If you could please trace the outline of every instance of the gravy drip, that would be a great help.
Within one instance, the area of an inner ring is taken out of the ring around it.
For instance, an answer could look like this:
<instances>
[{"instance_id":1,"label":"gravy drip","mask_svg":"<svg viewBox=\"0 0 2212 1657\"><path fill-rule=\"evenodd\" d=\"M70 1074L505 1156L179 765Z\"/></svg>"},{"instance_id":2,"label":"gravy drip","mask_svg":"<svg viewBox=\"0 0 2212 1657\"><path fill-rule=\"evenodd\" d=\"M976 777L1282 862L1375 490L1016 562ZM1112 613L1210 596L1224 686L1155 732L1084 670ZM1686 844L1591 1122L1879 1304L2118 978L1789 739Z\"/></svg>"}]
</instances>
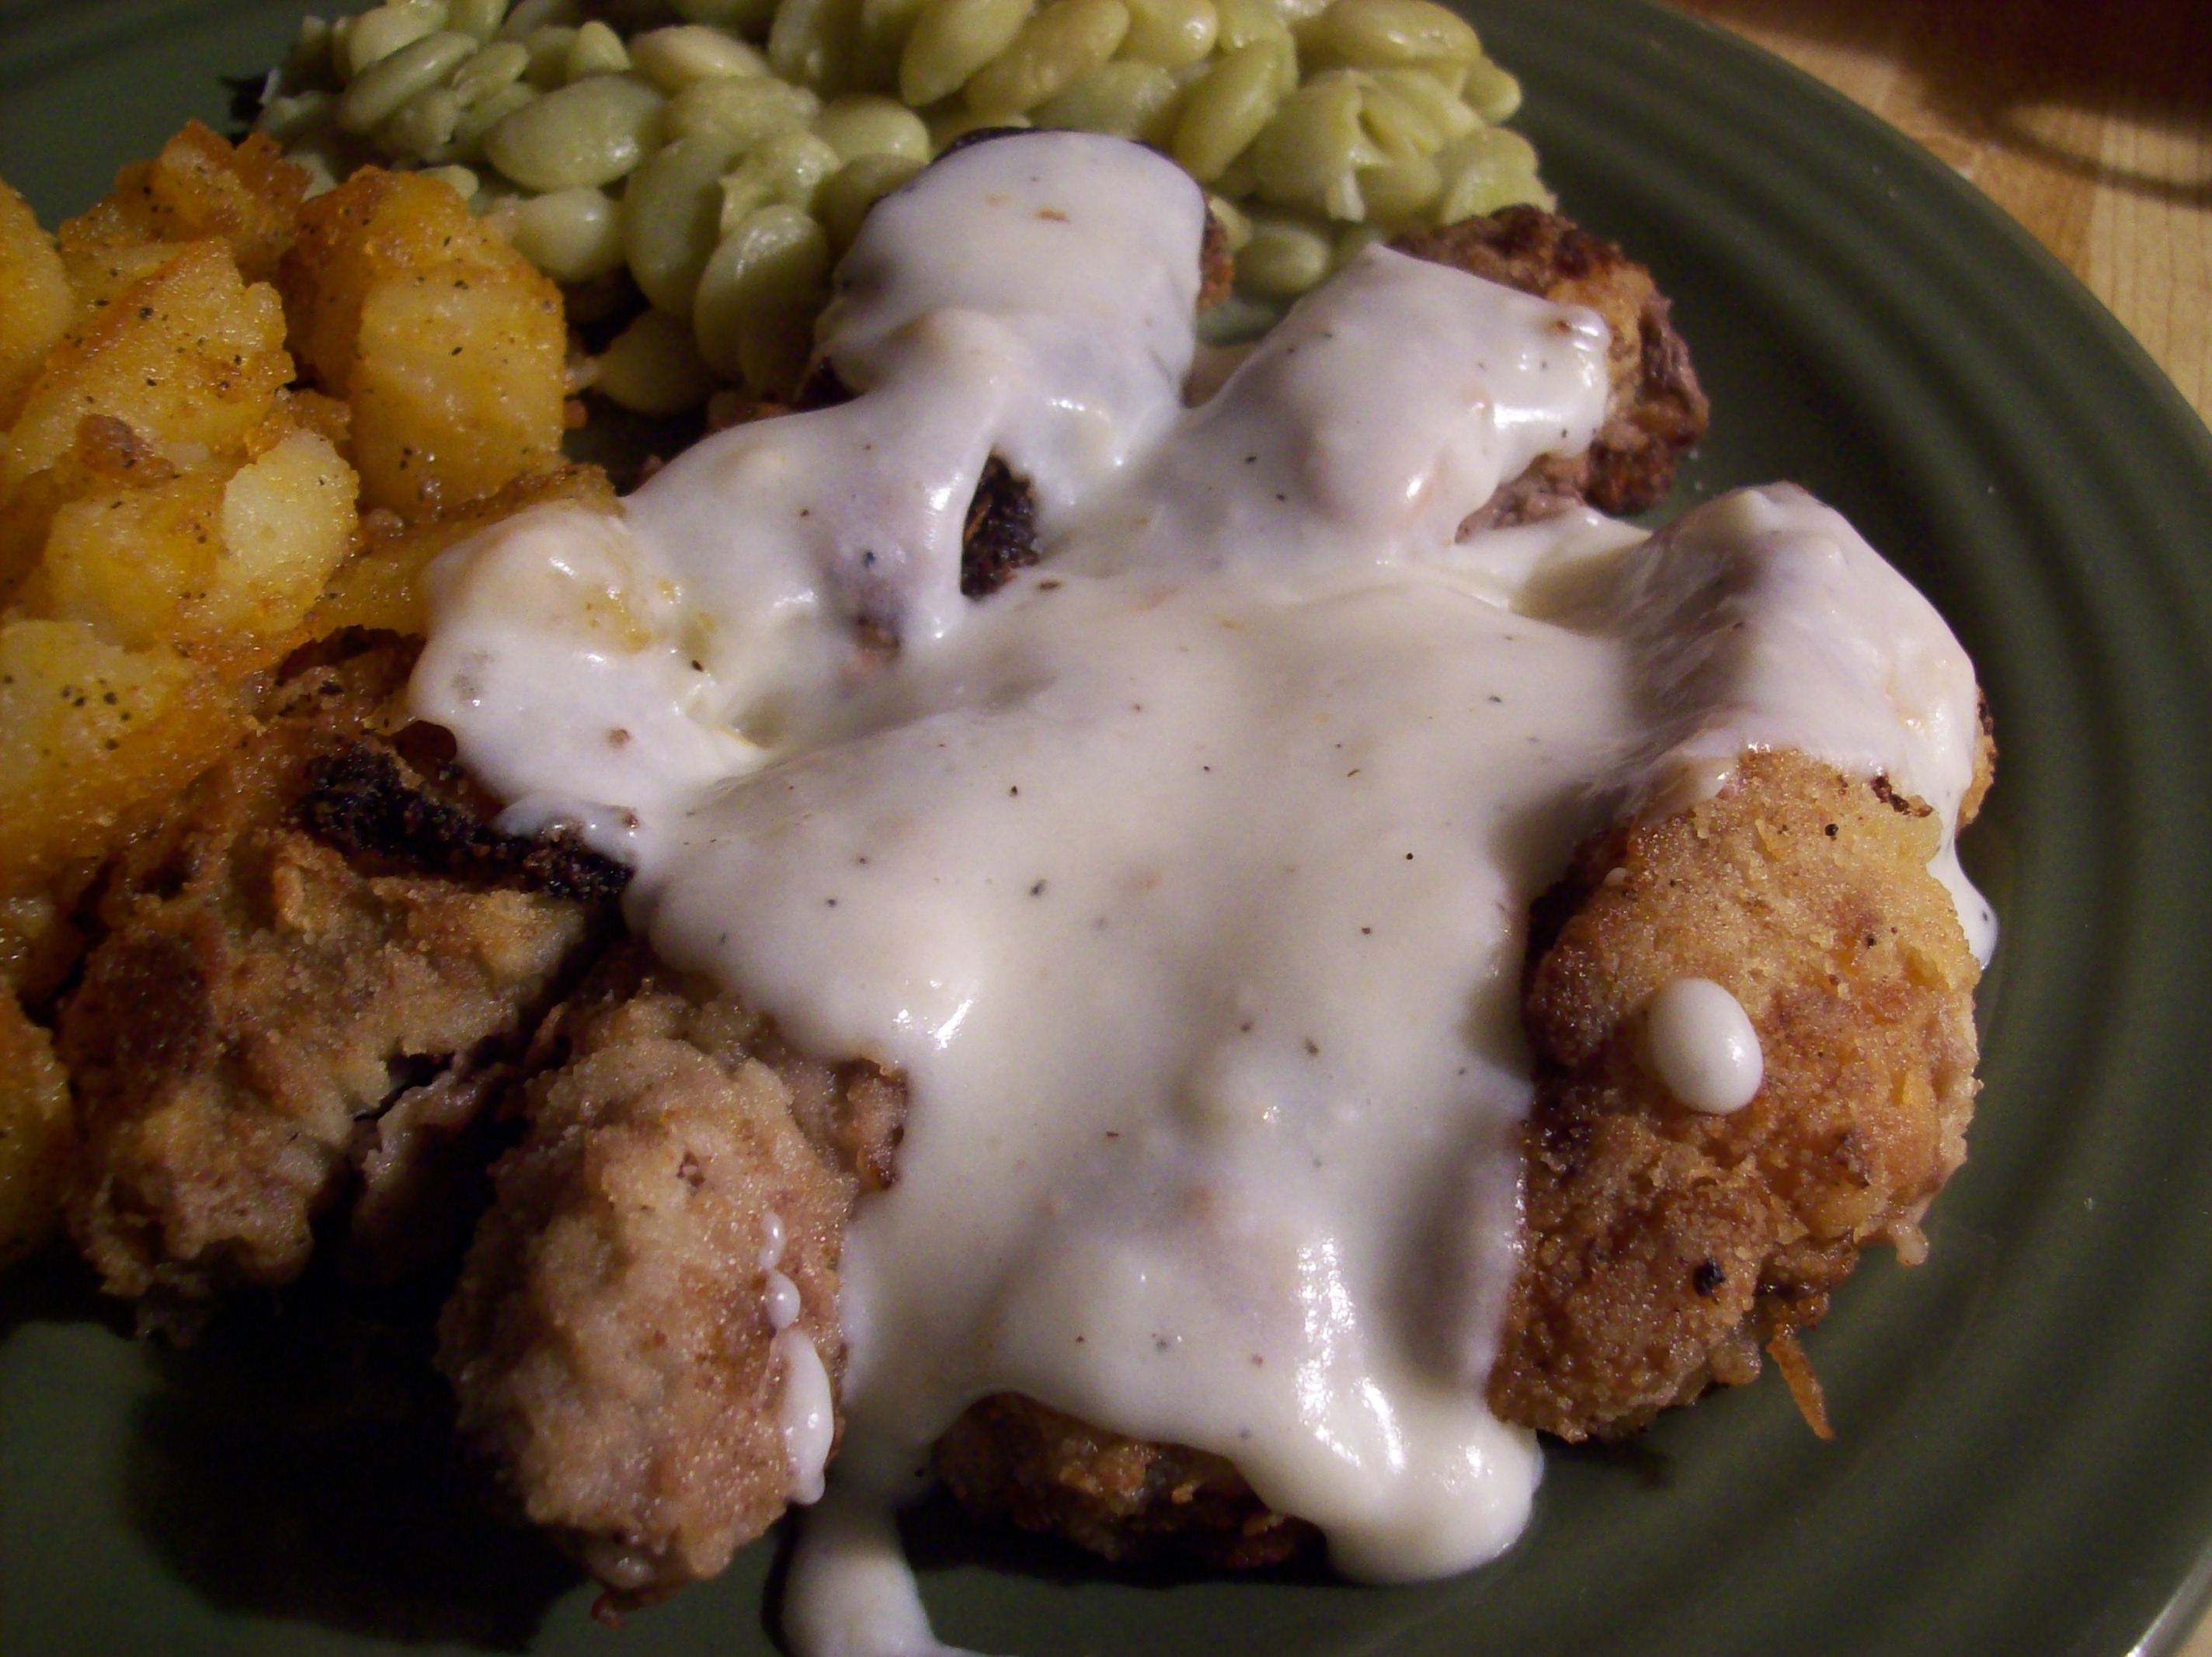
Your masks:
<instances>
[{"instance_id":1,"label":"gravy drip","mask_svg":"<svg viewBox=\"0 0 2212 1657\"><path fill-rule=\"evenodd\" d=\"M1585 447L1605 411L1603 322L1376 247L1296 307L1206 404L1184 410L1203 202L1180 171L1134 145L1044 133L958 151L876 209L842 269L823 343L854 402L720 434L684 454L607 519L567 509L523 513L447 555L413 697L526 828L567 821L635 866L629 919L673 965L710 971L806 1049L898 1066L911 1100L895 1187L862 1202L843 1253L846 1438L792 1575L789 1632L808 1657L933 1649L889 1520L941 1430L977 1396L1012 1389L1119 1431L1220 1452L1273 1507L1316 1522L1340 1569L1375 1581L1436 1576L1492 1557L1523 1526L1540 1466L1532 1435L1491 1417L1482 1392L1515 1260L1516 1130L1532 1098L1517 995L1528 907L1582 836L1637 805L1716 786L1746 746L1798 745L1922 795L1952 821L1972 774L1972 672L1941 619L1833 513L1786 487L1728 497L1653 539L1588 513L1460 541L1459 524L1538 456ZM994 452L1036 490L1045 556L986 601L958 595L961 514Z\"/></svg>"}]
</instances>

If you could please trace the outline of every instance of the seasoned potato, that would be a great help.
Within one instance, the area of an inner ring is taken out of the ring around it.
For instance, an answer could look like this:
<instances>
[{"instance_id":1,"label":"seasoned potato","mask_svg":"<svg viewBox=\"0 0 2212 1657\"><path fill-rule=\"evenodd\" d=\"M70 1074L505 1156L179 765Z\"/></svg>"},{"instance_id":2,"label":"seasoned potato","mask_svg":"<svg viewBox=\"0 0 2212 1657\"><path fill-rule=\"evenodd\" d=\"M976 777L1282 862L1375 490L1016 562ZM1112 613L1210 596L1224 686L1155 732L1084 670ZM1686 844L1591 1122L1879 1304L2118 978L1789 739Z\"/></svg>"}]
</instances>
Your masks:
<instances>
[{"instance_id":1,"label":"seasoned potato","mask_svg":"<svg viewBox=\"0 0 2212 1657\"><path fill-rule=\"evenodd\" d=\"M74 308L60 257L21 197L0 182L0 429L10 423L23 396L48 351L59 341Z\"/></svg>"},{"instance_id":2,"label":"seasoned potato","mask_svg":"<svg viewBox=\"0 0 2212 1657\"><path fill-rule=\"evenodd\" d=\"M133 810L181 787L246 727L245 715L210 671L163 647L134 652L102 641L89 622L20 617L0 623L0 894L28 891L32 882L80 859L98 859Z\"/></svg>"},{"instance_id":3,"label":"seasoned potato","mask_svg":"<svg viewBox=\"0 0 2212 1657\"><path fill-rule=\"evenodd\" d=\"M52 1235L58 1221L67 1162L73 1143L67 1080L46 1032L27 1019L12 992L0 987L0 1268L33 1250Z\"/></svg>"},{"instance_id":4,"label":"seasoned potato","mask_svg":"<svg viewBox=\"0 0 2212 1657\"><path fill-rule=\"evenodd\" d=\"M216 237L228 244L241 273L249 282L270 281L297 232L298 212L311 179L306 169L285 160L279 147L265 135L253 134L234 147L196 120L170 141L154 161L130 164L119 173L113 192L93 213L63 228L64 248L92 246L94 228L127 227L117 241L182 243Z\"/></svg>"},{"instance_id":5,"label":"seasoned potato","mask_svg":"<svg viewBox=\"0 0 2212 1657\"><path fill-rule=\"evenodd\" d=\"M90 414L112 416L157 446L197 445L214 452L234 449L268 416L279 391L292 379L292 362L283 348L283 312L275 291L264 285L246 286L222 241L205 240L175 248L155 270L135 281L64 339L37 374L0 456L0 502L75 446L80 421Z\"/></svg>"},{"instance_id":6,"label":"seasoned potato","mask_svg":"<svg viewBox=\"0 0 2212 1657\"><path fill-rule=\"evenodd\" d=\"M344 399L352 410L353 455L366 501L418 519L489 496L515 479L558 464L565 391L566 335L558 291L501 240L478 223L451 186L427 177L366 169L301 210L301 235L282 267L287 308L302 366L323 392Z\"/></svg>"},{"instance_id":7,"label":"seasoned potato","mask_svg":"<svg viewBox=\"0 0 2212 1657\"><path fill-rule=\"evenodd\" d=\"M62 505L53 514L42 567L24 587L22 606L29 615L92 622L104 640L134 649L171 644L203 660L222 661L235 674L292 643L291 634L350 549L356 525L354 475L325 436L293 429L251 462L215 460L149 485L101 492Z\"/></svg>"}]
</instances>

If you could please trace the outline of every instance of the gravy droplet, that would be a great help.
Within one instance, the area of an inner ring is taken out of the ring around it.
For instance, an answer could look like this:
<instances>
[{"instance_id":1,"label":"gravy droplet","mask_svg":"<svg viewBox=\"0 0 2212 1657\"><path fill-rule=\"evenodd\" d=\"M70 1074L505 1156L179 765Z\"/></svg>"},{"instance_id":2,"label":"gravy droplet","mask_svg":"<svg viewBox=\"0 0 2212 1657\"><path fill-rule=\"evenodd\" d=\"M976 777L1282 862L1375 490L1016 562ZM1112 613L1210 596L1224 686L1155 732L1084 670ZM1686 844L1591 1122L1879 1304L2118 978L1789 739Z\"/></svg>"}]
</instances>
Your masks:
<instances>
[{"instance_id":1,"label":"gravy droplet","mask_svg":"<svg viewBox=\"0 0 2212 1657\"><path fill-rule=\"evenodd\" d=\"M1736 998L1723 986L1705 978L1672 980L1653 997L1646 1011L1644 1053L1652 1071L1680 1103L1705 1114L1729 1114L1743 1108L1755 1096L1763 1076L1763 1055L1757 1032Z\"/></svg>"}]
</instances>

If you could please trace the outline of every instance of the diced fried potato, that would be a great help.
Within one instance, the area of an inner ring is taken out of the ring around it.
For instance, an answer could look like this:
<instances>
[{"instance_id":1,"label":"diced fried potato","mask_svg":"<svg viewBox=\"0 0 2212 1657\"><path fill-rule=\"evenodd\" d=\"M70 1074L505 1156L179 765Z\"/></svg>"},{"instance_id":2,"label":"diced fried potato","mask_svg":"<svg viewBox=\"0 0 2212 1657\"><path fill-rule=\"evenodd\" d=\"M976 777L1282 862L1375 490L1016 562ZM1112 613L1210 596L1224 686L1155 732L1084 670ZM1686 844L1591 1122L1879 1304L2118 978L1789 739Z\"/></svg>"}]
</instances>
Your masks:
<instances>
[{"instance_id":1,"label":"diced fried potato","mask_svg":"<svg viewBox=\"0 0 2212 1657\"><path fill-rule=\"evenodd\" d=\"M72 315L73 302L58 253L21 197L0 182L0 430L12 423L22 398L47 353L59 341Z\"/></svg>"},{"instance_id":2,"label":"diced fried potato","mask_svg":"<svg viewBox=\"0 0 2212 1657\"><path fill-rule=\"evenodd\" d=\"M303 367L323 391L346 399L352 410L353 458L362 475L364 500L416 519L490 495L517 478L557 465L563 425L566 337L558 290L501 240L471 217L459 196L440 180L367 169L301 209L300 237L281 270L288 313Z\"/></svg>"},{"instance_id":3,"label":"diced fried potato","mask_svg":"<svg viewBox=\"0 0 2212 1657\"><path fill-rule=\"evenodd\" d=\"M57 513L67 503L128 487L150 487L176 476L177 465L123 422L107 415L88 415L80 421L72 448L50 466L33 475L0 508L0 598L15 599L40 561Z\"/></svg>"},{"instance_id":4,"label":"diced fried potato","mask_svg":"<svg viewBox=\"0 0 2212 1657\"><path fill-rule=\"evenodd\" d=\"M31 1252L53 1234L58 1219L74 1140L67 1079L46 1031L27 1017L12 991L0 988L0 1268Z\"/></svg>"},{"instance_id":5,"label":"diced fried potato","mask_svg":"<svg viewBox=\"0 0 2212 1657\"><path fill-rule=\"evenodd\" d=\"M101 856L132 812L179 789L246 727L243 712L211 672L164 648L135 652L102 641L88 622L18 617L0 624L0 890L28 890L33 882L74 860Z\"/></svg>"},{"instance_id":6,"label":"diced fried potato","mask_svg":"<svg viewBox=\"0 0 2212 1657\"><path fill-rule=\"evenodd\" d=\"M563 501L603 513L616 510L616 495L604 471L596 466L572 464L520 479L495 495L447 517L370 537L362 553L340 569L306 624L310 635L321 638L350 627L419 635L427 630L428 616L422 575L436 555L478 530L529 507Z\"/></svg>"},{"instance_id":7,"label":"diced fried potato","mask_svg":"<svg viewBox=\"0 0 2212 1657\"><path fill-rule=\"evenodd\" d=\"M355 475L325 435L295 430L237 472L224 488L221 512L221 552L203 616L213 628L240 630L264 638L285 634L296 627L350 550L357 523Z\"/></svg>"},{"instance_id":8,"label":"diced fried potato","mask_svg":"<svg viewBox=\"0 0 2212 1657\"><path fill-rule=\"evenodd\" d=\"M84 214L61 225L59 252L82 307L94 310L164 261L173 245L211 239L223 240L247 281L270 281L297 233L299 209L311 175L283 157L280 148L264 135L252 135L234 148L198 122L192 122L151 161L130 163L118 173L113 191Z\"/></svg>"},{"instance_id":9,"label":"diced fried potato","mask_svg":"<svg viewBox=\"0 0 2212 1657\"><path fill-rule=\"evenodd\" d=\"M185 615L216 584L228 465L216 462L143 488L115 489L63 504L53 515L43 564L24 588L21 602L31 615L91 625L103 641L137 652L169 642L185 628Z\"/></svg>"},{"instance_id":10,"label":"diced fried potato","mask_svg":"<svg viewBox=\"0 0 2212 1657\"><path fill-rule=\"evenodd\" d=\"M280 417L270 422L267 445L252 462L212 459L187 470L150 476L139 487L106 488L62 504L53 511L42 563L20 591L20 608L30 616L90 623L102 640L133 650L169 646L235 677L266 663L296 642L297 626L351 549L356 525L355 475L321 434L299 430Z\"/></svg>"},{"instance_id":11,"label":"diced fried potato","mask_svg":"<svg viewBox=\"0 0 2212 1657\"><path fill-rule=\"evenodd\" d=\"M366 498L412 517L444 510L488 496L517 478L558 464L563 428L565 332L557 293L526 265L494 272L450 264L378 286L365 301L352 380L355 455Z\"/></svg>"},{"instance_id":12,"label":"diced fried potato","mask_svg":"<svg viewBox=\"0 0 2212 1657\"><path fill-rule=\"evenodd\" d=\"M268 416L278 391L292 377L291 361L283 349L283 314L276 293L264 285L246 286L222 242L204 240L178 248L159 269L133 282L61 343L34 379L16 423L0 451L0 501L72 449L83 416L100 413L118 419L157 447L189 443L216 452L237 446Z\"/></svg>"},{"instance_id":13,"label":"diced fried potato","mask_svg":"<svg viewBox=\"0 0 2212 1657\"><path fill-rule=\"evenodd\" d=\"M351 447L351 410L346 403L319 391L296 388L282 394L279 400L280 411L297 427L319 433L328 440L341 457L349 457Z\"/></svg>"},{"instance_id":14,"label":"diced fried potato","mask_svg":"<svg viewBox=\"0 0 2212 1657\"><path fill-rule=\"evenodd\" d=\"M175 256L174 246L143 238L124 209L112 200L104 199L83 215L64 224L58 237L59 252L78 314L89 315L112 300L132 284L154 273Z\"/></svg>"},{"instance_id":15,"label":"diced fried potato","mask_svg":"<svg viewBox=\"0 0 2212 1657\"><path fill-rule=\"evenodd\" d=\"M213 238L225 241L247 281L270 280L297 233L299 209L311 179L307 170L284 159L280 147L264 134L252 134L235 147L196 120L171 139L154 161L129 164L119 172L113 191L91 213L64 225L60 234L64 252L96 264L99 250L147 243L182 243Z\"/></svg>"},{"instance_id":16,"label":"diced fried potato","mask_svg":"<svg viewBox=\"0 0 2212 1657\"><path fill-rule=\"evenodd\" d=\"M460 196L441 182L416 174L364 168L344 184L307 203L301 213L300 234L279 273L294 346L302 371L325 393L348 398L363 303L373 288L433 264L451 261L493 269L502 262L494 252L498 240L474 220Z\"/></svg>"}]
</instances>

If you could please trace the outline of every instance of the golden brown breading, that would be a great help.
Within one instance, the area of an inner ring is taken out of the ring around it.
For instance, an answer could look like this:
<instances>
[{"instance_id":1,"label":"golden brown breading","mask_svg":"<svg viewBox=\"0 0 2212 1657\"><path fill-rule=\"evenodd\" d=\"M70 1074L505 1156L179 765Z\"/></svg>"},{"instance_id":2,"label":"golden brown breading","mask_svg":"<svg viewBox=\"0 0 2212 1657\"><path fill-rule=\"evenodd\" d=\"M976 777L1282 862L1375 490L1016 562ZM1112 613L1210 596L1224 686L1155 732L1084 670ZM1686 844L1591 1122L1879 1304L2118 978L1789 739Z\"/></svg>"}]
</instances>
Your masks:
<instances>
[{"instance_id":1,"label":"golden brown breading","mask_svg":"<svg viewBox=\"0 0 2212 1657\"><path fill-rule=\"evenodd\" d=\"M74 1083L87 1177L70 1209L73 1235L114 1294L193 1300L231 1283L283 1284L306 1266L313 1218L343 1191L373 1119L410 1085L476 1070L525 1035L574 955L605 929L607 908L508 886L489 889L358 864L296 826L294 815L320 762L398 717L388 713L412 659L410 648L390 646L295 675L279 708L255 737L195 784L119 860L100 907L108 931L60 1011L58 1045Z\"/></svg>"},{"instance_id":2,"label":"golden brown breading","mask_svg":"<svg viewBox=\"0 0 2212 1657\"><path fill-rule=\"evenodd\" d=\"M1529 948L1524 1012L1540 1066L1537 1108L1525 1134L1522 1259L1488 1395L1500 1417L1572 1439L1626 1435L1714 1384L1742 1384L1760 1372L1759 1346L1817 1322L1864 1244L1887 1240L1910 1262L1925 1249L1917 1225L1929 1199L1960 1162L1976 1085L1972 992L1978 974L1948 894L1927 871L1939 826L1919 804L1795 754L1746 754L1735 780L1717 798L1675 815L1616 827L1579 847L1569 875L1540 903ZM975 1405L939 1445L939 1468L963 1504L1121 1559L1166 1545L1220 1564L1249 1564L1284 1557L1310 1530L1266 1508L1227 1462L1196 1452L1122 1438L1011 1394ZM1704 1116L1674 1102L1636 1062L1639 1014L1654 991L1683 976L1711 977L1740 998L1761 1036L1766 1080L1753 1103L1729 1117ZM1979 803L1994 755L1987 733L1965 816Z\"/></svg>"},{"instance_id":3,"label":"golden brown breading","mask_svg":"<svg viewBox=\"0 0 2212 1657\"><path fill-rule=\"evenodd\" d=\"M1547 458L1507 486L1471 523L1479 529L1545 515L1560 506L1583 500L1609 513L1629 513L1656 506L1668 492L1677 459L1705 432L1711 410L1692 367L1686 346L1668 320L1669 306L1645 268L1565 218L1532 206L1510 206L1494 215L1400 238L1394 245L1400 250L1560 304L1585 306L1598 312L1608 324L1610 392L1606 420L1588 452L1577 457Z\"/></svg>"},{"instance_id":4,"label":"golden brown breading","mask_svg":"<svg viewBox=\"0 0 2212 1657\"><path fill-rule=\"evenodd\" d=\"M835 1071L788 1056L767 1026L709 988L655 968L640 944L617 953L550 1023L539 1042L556 1062L529 1084L530 1136L495 1166L496 1193L441 1321L439 1362L459 1399L459 1433L509 1507L540 1526L626 1600L650 1600L714 1573L782 1513L793 1484L777 1416L785 1371L767 1311L771 1264L798 1288L804 1329L834 1381L843 1367L836 1266L854 1198L887 1173L903 1095L870 1065ZM764 1259L772 1226L781 1231L781 1257Z\"/></svg>"},{"instance_id":5,"label":"golden brown breading","mask_svg":"<svg viewBox=\"0 0 2212 1657\"><path fill-rule=\"evenodd\" d=\"M1526 986L1525 1022L1538 1062L1538 1100L1524 1136L1523 1259L1488 1394L1499 1416L1574 1440L1634 1432L1664 1407L1758 1375L1760 1344L1817 1322L1864 1244L1888 1241L1909 1263L1925 1252L1917 1224L1929 1200L1960 1162L1976 1087L1972 992L1979 974L1947 891L1928 871L1941 827L1924 805L1793 753L1745 755L1735 780L1715 798L1671 816L1619 826L1582 847L1565 880L1539 907ZM1637 1058L1642 1007L1672 979L1717 980L1742 1004L1762 1041L1765 1080L1751 1104L1729 1116L1702 1115L1675 1102Z\"/></svg>"},{"instance_id":6,"label":"golden brown breading","mask_svg":"<svg viewBox=\"0 0 2212 1657\"><path fill-rule=\"evenodd\" d=\"M937 1444L936 1469L963 1506L980 1516L1008 1518L1025 1529L1054 1534L1117 1562L1141 1558L1169 1549L1218 1567L1245 1569L1283 1562L1304 1549L1317 1534L1310 1525L1269 1510L1229 1460L1206 1451L1135 1440L1095 1427L1018 1394L1003 1393L983 1399L963 1413Z\"/></svg>"}]
</instances>

